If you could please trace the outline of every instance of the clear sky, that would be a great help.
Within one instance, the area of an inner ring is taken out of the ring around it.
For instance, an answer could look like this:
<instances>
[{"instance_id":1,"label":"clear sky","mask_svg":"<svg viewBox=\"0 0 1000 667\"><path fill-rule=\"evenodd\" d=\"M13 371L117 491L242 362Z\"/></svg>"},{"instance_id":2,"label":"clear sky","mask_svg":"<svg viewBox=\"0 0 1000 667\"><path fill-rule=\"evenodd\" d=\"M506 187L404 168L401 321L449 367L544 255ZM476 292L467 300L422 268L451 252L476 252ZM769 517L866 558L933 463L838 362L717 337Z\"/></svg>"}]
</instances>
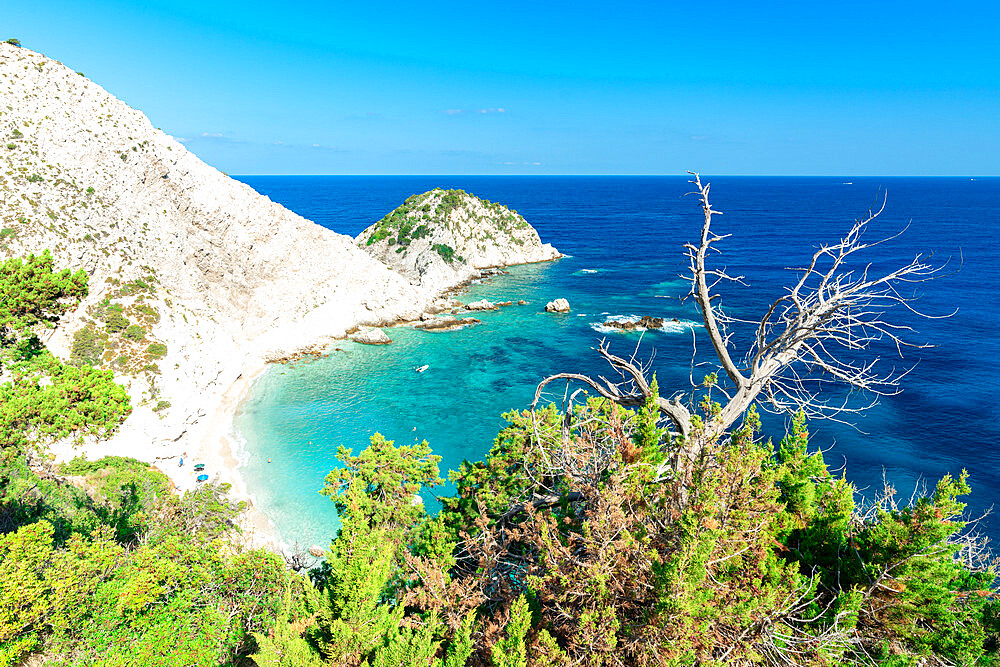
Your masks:
<instances>
[{"instance_id":1,"label":"clear sky","mask_svg":"<svg viewBox=\"0 0 1000 667\"><path fill-rule=\"evenodd\" d=\"M352 2L196 0L91 1L85 0L0 0L0 32L83 73L137 109L212 165L234 174L676 174L691 169L713 174L1000 175L1000 6L995 2L764 2L655 2L433 1L356 0Z\"/></svg>"}]
</instances>

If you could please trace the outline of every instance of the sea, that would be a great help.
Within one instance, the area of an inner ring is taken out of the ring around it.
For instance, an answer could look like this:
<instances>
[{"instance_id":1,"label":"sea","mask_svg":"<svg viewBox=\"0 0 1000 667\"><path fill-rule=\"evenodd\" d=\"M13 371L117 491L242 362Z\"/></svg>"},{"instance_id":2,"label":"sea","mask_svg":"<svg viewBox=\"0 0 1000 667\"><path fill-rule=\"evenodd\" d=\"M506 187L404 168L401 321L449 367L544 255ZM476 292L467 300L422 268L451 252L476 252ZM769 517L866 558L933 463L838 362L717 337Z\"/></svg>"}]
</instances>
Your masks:
<instances>
[{"instance_id":1,"label":"sea","mask_svg":"<svg viewBox=\"0 0 1000 667\"><path fill-rule=\"evenodd\" d=\"M391 346L364 346L344 340L329 356L268 368L239 408L234 428L241 444L241 471L256 506L268 516L288 548L328 545L340 526L333 502L319 492L341 446L360 452L376 431L400 445L426 440L441 458L442 473L487 455L507 411L527 408L541 379L558 372L609 375L595 348L604 338L616 354L640 358L656 376L663 395L688 390L716 368L698 313L687 293L685 243L697 241L703 217L687 177L247 176L239 178L262 194L332 231L354 236L413 195L436 187L461 189L514 208L567 257L557 261L509 268L509 273L470 286L459 299L528 302L480 314L480 325L443 333L391 328ZM869 248L860 259L874 271L890 270L921 254L943 269L936 280L903 286L923 317L900 307L887 312L888 321L913 329L905 337L917 346L901 350L879 343L874 351L885 370L909 370L896 395L879 397L876 406L832 420L810 421L811 447L822 450L831 469L855 483L860 499L870 499L890 484L906 502L915 490L931 489L942 476L967 470L972 488L967 513L994 542L1000 541L1000 519L988 513L1000 493L1000 408L998 285L1000 278L1000 178L702 177L711 183L712 206L723 213L712 225L717 233L727 235L709 261L741 281L718 284L722 308L733 317L753 320L794 281L819 244L836 241L873 207L886 207L867 232L866 241L894 238ZM602 326L608 318L667 317L663 331L622 332ZM830 384L822 396L856 409L869 405L875 397ZM767 416L763 435L779 440L790 424L787 414ZM569 314L543 313L546 301L566 297L573 308ZM448 483L424 495L430 512L452 488ZM746 345L747 328L736 326L733 344ZM560 403L566 386L558 385L544 399Z\"/></svg>"}]
</instances>

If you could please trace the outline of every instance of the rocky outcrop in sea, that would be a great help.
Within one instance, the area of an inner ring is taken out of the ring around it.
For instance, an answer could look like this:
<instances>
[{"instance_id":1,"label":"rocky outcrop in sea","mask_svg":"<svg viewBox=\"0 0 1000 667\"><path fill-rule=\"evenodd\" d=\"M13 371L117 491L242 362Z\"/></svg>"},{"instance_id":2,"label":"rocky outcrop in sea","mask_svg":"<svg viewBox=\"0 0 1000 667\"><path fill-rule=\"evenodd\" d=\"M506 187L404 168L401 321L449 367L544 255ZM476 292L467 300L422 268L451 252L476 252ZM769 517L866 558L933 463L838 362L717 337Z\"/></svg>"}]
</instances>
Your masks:
<instances>
[{"instance_id":1,"label":"rocky outcrop in sea","mask_svg":"<svg viewBox=\"0 0 1000 667\"><path fill-rule=\"evenodd\" d=\"M362 232L356 239L358 246L407 278L412 284L437 291L487 275L496 275L494 268L555 259L562 256L553 246L543 243L535 229L518 213L501 204L482 199L464 191L437 189L409 197L402 205Z\"/></svg>"}]
</instances>

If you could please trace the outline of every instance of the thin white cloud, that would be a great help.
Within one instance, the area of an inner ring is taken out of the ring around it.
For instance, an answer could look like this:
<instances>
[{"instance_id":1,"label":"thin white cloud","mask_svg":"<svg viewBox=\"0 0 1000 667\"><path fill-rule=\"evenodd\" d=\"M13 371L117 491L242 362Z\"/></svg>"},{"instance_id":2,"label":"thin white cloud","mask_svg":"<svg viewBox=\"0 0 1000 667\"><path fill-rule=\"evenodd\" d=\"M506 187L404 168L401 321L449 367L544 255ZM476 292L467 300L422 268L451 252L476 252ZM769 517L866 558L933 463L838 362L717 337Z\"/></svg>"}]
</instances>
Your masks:
<instances>
[{"instance_id":1,"label":"thin white cloud","mask_svg":"<svg viewBox=\"0 0 1000 667\"><path fill-rule=\"evenodd\" d=\"M468 109L457 109L455 108L442 110L439 112L449 116L470 113L487 114L502 113L506 113L506 109L502 107L490 107L492 108Z\"/></svg>"},{"instance_id":2,"label":"thin white cloud","mask_svg":"<svg viewBox=\"0 0 1000 667\"><path fill-rule=\"evenodd\" d=\"M202 132L200 136L208 138L222 138L224 135L220 132Z\"/></svg>"}]
</instances>

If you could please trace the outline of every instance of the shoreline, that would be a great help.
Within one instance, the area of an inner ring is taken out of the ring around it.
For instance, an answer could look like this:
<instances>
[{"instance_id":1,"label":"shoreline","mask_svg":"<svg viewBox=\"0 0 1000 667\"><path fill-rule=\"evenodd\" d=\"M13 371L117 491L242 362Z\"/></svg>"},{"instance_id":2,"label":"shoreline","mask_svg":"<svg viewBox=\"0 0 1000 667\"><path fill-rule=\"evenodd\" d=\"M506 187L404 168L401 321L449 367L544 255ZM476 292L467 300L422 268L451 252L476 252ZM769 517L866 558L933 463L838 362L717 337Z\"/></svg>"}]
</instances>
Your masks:
<instances>
[{"instance_id":1,"label":"shoreline","mask_svg":"<svg viewBox=\"0 0 1000 667\"><path fill-rule=\"evenodd\" d=\"M241 473L242 462L239 457L245 447L236 439L235 418L240 407L256 383L271 365L289 363L304 356L329 354L338 341L346 340L348 336L327 336L320 341L299 346L296 351L271 359L268 355L254 356L243 364L242 371L217 399L214 409L208 417L206 430L193 449L186 452L185 467L169 466L167 470L160 468L172 481L178 494L197 487L192 467L196 463L204 463L211 482L230 484L229 499L246 502L246 509L237 519L243 543L253 548L262 547L283 555L286 546L281 539L278 528L262 509L257 507ZM467 278L454 285L438 290L428 304L444 299L451 299L467 290L475 281L494 276L481 274L485 271L505 269L515 265L477 269L480 275ZM392 328L412 325L421 321L417 319L400 318L383 324L378 328ZM531 264L553 262L566 256L560 254L555 258L524 263ZM365 325L360 321L345 333Z\"/></svg>"},{"instance_id":2,"label":"shoreline","mask_svg":"<svg viewBox=\"0 0 1000 667\"><path fill-rule=\"evenodd\" d=\"M193 451L187 451L188 457L184 467L173 468L169 475L174 482L178 493L193 489L198 485L192 466L196 463L205 463L210 482L231 484L228 496L231 500L246 502L246 510L236 518L243 541L252 548L263 547L282 554L281 542L278 536L276 527L266 514L257 508L242 476L239 455L242 448L235 438L235 419L238 409L256 382L266 371L270 363L260 359L249 362L235 381L226 388L208 420L206 431Z\"/></svg>"}]
</instances>

